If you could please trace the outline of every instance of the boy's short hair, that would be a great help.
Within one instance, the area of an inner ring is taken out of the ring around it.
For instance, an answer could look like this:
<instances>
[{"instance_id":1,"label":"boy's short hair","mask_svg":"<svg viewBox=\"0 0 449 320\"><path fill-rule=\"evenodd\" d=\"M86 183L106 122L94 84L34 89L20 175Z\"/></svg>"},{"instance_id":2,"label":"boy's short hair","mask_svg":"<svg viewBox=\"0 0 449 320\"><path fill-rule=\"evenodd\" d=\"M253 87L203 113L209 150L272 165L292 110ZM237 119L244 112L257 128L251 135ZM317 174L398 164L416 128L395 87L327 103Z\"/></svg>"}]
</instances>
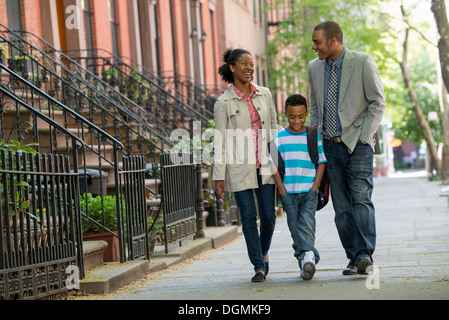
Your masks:
<instances>
[{"instance_id":1,"label":"boy's short hair","mask_svg":"<svg viewBox=\"0 0 449 320\"><path fill-rule=\"evenodd\" d=\"M285 104L285 111L287 111L287 107L290 106L298 106L303 105L308 109L306 98L300 94L293 94L286 99Z\"/></svg>"}]
</instances>

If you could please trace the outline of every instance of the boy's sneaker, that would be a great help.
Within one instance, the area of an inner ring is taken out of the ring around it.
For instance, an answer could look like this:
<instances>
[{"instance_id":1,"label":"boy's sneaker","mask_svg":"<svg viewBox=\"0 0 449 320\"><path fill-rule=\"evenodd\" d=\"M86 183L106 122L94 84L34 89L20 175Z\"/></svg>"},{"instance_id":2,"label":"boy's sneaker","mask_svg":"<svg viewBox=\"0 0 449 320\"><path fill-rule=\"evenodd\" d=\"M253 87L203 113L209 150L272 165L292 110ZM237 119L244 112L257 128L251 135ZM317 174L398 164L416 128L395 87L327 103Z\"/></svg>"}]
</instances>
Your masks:
<instances>
[{"instance_id":1,"label":"boy's sneaker","mask_svg":"<svg viewBox=\"0 0 449 320\"><path fill-rule=\"evenodd\" d=\"M301 267L300 276L305 280L311 280L316 270L315 265L315 260L314 253L311 251L307 251L303 259L300 263L300 269Z\"/></svg>"},{"instance_id":2,"label":"boy's sneaker","mask_svg":"<svg viewBox=\"0 0 449 320\"><path fill-rule=\"evenodd\" d=\"M345 270L342 271L343 275L356 275L357 273L357 269L353 260L350 260Z\"/></svg>"}]
</instances>

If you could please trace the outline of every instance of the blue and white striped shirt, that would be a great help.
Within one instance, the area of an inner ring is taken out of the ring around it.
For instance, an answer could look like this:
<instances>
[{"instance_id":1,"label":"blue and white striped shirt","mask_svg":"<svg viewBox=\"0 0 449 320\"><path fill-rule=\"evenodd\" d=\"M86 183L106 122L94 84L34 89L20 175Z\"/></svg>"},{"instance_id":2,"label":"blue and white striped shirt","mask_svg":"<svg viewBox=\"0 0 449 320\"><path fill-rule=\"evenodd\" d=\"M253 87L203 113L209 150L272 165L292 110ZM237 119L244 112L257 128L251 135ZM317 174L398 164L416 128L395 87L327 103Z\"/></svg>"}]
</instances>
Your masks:
<instances>
[{"instance_id":1,"label":"blue and white striped shirt","mask_svg":"<svg viewBox=\"0 0 449 320\"><path fill-rule=\"evenodd\" d=\"M308 152L307 141L307 130L301 133L295 133L291 132L286 128L285 128L276 133L274 141L285 163L285 174L283 183L287 193L298 193L309 192L311 189L315 180L316 174L316 169L314 164L311 160ZM324 152L321 136L318 133L318 146L319 164L327 162ZM273 160L270 156L270 161L273 162Z\"/></svg>"}]
</instances>

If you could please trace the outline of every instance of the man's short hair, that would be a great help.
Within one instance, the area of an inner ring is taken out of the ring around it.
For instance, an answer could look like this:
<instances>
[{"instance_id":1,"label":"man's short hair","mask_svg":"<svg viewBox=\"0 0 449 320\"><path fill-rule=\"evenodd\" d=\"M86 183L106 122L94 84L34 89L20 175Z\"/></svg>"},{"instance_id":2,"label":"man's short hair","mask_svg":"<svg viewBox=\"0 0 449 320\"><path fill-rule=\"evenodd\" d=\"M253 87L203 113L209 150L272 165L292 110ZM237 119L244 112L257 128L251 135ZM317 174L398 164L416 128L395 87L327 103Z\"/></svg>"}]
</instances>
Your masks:
<instances>
[{"instance_id":1,"label":"man's short hair","mask_svg":"<svg viewBox=\"0 0 449 320\"><path fill-rule=\"evenodd\" d=\"M326 21L317 25L314 29L314 31L322 30L325 37L328 40L334 37L336 38L337 42L343 44L343 32L341 28L336 22L332 21Z\"/></svg>"}]
</instances>

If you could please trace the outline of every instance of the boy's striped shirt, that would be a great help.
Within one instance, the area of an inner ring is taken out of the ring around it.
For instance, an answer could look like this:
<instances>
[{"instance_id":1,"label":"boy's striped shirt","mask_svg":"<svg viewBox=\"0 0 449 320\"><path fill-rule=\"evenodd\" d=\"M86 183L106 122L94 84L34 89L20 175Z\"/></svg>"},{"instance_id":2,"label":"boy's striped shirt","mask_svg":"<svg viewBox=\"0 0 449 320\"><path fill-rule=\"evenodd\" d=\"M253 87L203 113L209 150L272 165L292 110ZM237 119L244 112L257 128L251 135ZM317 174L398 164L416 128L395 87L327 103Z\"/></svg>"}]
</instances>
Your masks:
<instances>
[{"instance_id":1,"label":"boy's striped shirt","mask_svg":"<svg viewBox=\"0 0 449 320\"><path fill-rule=\"evenodd\" d=\"M283 183L287 193L300 193L310 191L315 180L316 174L315 164L311 160L308 152L307 141L307 130L301 133L295 133L291 132L286 128L285 128L276 133L274 141L285 163L285 174ZM322 140L318 133L318 146L319 164L327 162L324 152ZM270 156L270 161L273 162L273 161Z\"/></svg>"}]
</instances>

